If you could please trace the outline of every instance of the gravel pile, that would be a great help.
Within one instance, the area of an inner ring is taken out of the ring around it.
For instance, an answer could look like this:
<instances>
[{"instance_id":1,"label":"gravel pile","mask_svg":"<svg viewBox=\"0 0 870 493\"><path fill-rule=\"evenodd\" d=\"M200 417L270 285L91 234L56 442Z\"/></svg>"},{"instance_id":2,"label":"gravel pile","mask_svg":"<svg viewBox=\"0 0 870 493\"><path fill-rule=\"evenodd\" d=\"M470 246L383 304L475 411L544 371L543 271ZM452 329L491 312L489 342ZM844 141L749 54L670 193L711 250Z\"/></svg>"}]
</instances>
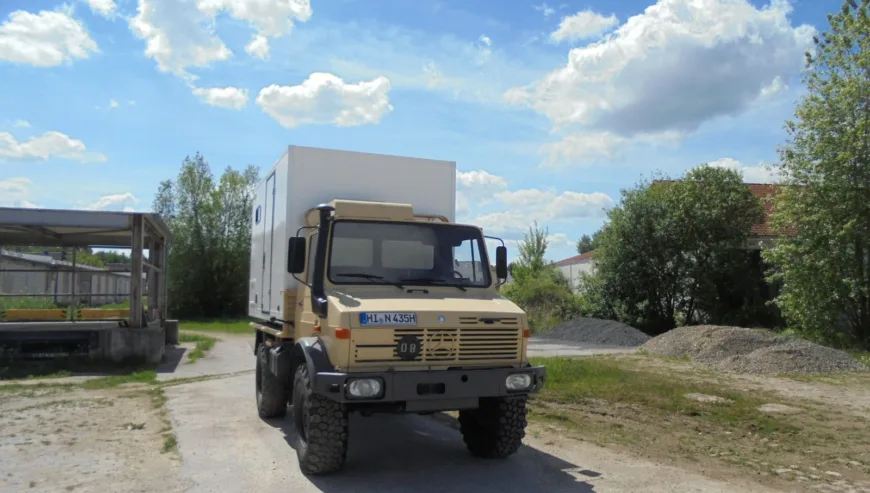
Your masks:
<instances>
[{"instance_id":1,"label":"gravel pile","mask_svg":"<svg viewBox=\"0 0 870 493\"><path fill-rule=\"evenodd\" d=\"M578 318L564 323L558 326L539 333L537 337L544 339L559 340L605 346L637 347L650 340L649 336L634 328L619 322L592 318Z\"/></svg>"},{"instance_id":2,"label":"gravel pile","mask_svg":"<svg viewBox=\"0 0 870 493\"><path fill-rule=\"evenodd\" d=\"M788 373L815 374L843 371L870 371L868 367L857 361L845 352L819 345L797 338L779 335L766 330L715 326L691 326L678 328L647 341L642 348L654 354L673 357L687 357L696 362L708 365L720 371L727 372L765 374Z\"/></svg>"}]
</instances>

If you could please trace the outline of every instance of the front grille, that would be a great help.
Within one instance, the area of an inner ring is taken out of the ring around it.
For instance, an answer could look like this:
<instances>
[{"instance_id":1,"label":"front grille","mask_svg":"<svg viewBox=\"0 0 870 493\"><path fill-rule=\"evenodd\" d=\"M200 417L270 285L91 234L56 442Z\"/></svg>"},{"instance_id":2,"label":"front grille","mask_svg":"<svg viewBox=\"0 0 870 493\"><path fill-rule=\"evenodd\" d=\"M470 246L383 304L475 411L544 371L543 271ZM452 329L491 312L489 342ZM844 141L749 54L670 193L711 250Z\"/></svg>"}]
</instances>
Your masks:
<instances>
[{"instance_id":1,"label":"front grille","mask_svg":"<svg viewBox=\"0 0 870 493\"><path fill-rule=\"evenodd\" d=\"M360 363L405 362L431 362L436 363L505 360L514 360L518 358L521 349L522 331L515 326L511 328L470 327L450 328L409 328L393 329L393 343L389 345L354 345L355 360ZM406 336L416 336L422 342L420 354L412 360L400 358L397 353L397 347L401 339ZM384 359L390 351L393 357ZM374 356L376 351L381 357L368 357Z\"/></svg>"}]
</instances>

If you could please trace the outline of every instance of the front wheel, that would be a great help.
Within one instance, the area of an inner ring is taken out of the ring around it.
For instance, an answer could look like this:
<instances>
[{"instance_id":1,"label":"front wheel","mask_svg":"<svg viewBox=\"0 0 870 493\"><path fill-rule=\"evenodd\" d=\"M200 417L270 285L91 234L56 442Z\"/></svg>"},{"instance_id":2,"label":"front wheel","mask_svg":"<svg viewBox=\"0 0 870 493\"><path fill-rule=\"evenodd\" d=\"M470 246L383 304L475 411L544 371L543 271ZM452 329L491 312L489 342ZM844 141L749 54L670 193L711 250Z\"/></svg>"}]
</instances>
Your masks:
<instances>
[{"instance_id":1,"label":"front wheel","mask_svg":"<svg viewBox=\"0 0 870 493\"><path fill-rule=\"evenodd\" d=\"M522 443L525 433L527 410L525 397L482 398L477 409L459 411L459 418L460 429L466 446L473 456L485 458L505 458L517 452Z\"/></svg>"},{"instance_id":2,"label":"front wheel","mask_svg":"<svg viewBox=\"0 0 870 493\"><path fill-rule=\"evenodd\" d=\"M299 365L294 377L293 404L293 418L296 434L296 450L300 468L304 474L316 475L329 473L341 469L345 462L348 440L348 413L345 405L326 398L313 392L312 381L305 363Z\"/></svg>"}]
</instances>

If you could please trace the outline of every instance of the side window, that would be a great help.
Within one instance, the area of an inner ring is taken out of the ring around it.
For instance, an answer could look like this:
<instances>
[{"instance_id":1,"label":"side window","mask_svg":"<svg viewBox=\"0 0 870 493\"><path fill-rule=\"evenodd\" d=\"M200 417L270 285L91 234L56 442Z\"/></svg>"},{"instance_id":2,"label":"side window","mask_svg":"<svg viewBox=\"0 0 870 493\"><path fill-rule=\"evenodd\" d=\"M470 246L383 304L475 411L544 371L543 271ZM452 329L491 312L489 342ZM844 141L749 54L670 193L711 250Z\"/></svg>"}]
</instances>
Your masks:
<instances>
[{"instance_id":1,"label":"side window","mask_svg":"<svg viewBox=\"0 0 870 493\"><path fill-rule=\"evenodd\" d=\"M306 279L309 285L313 283L313 268L316 252L316 248L318 233L315 232L311 235L309 244L308 253L308 258L306 268Z\"/></svg>"},{"instance_id":2,"label":"side window","mask_svg":"<svg viewBox=\"0 0 870 493\"><path fill-rule=\"evenodd\" d=\"M480 248L477 240L464 240L454 251L455 259L454 264L455 270L462 273L463 277L476 281L484 280L483 267L480 261Z\"/></svg>"},{"instance_id":3,"label":"side window","mask_svg":"<svg viewBox=\"0 0 870 493\"><path fill-rule=\"evenodd\" d=\"M256 208L255 213L255 224L259 224L260 223L261 215L261 206L258 205Z\"/></svg>"}]
</instances>

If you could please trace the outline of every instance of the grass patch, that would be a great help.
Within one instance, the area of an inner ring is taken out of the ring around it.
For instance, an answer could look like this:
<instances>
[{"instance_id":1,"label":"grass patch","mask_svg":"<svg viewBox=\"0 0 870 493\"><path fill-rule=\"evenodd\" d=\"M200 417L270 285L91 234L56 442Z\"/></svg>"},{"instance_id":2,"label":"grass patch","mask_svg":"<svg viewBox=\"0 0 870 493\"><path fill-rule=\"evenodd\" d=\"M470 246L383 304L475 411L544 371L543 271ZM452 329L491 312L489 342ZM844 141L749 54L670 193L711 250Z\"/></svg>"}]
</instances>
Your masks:
<instances>
[{"instance_id":1,"label":"grass patch","mask_svg":"<svg viewBox=\"0 0 870 493\"><path fill-rule=\"evenodd\" d=\"M156 382L156 372L152 370L141 370L126 374L107 376L86 381L81 384L81 387L88 390L93 390L110 388L125 384L135 383L150 384Z\"/></svg>"},{"instance_id":2,"label":"grass patch","mask_svg":"<svg viewBox=\"0 0 870 493\"><path fill-rule=\"evenodd\" d=\"M797 428L759 411L758 406L771 401L728 388L676 378L672 375L625 367L619 360L610 358L533 358L534 363L546 365L548 377L547 384L539 399L558 404L579 405L603 400L612 403L637 407L654 414L683 416L724 426L765 434L784 433L796 433ZM729 400L729 404L697 402L684 396L691 393L713 395Z\"/></svg>"},{"instance_id":3,"label":"grass patch","mask_svg":"<svg viewBox=\"0 0 870 493\"><path fill-rule=\"evenodd\" d=\"M213 348L217 340L216 338L200 334L180 333L179 336L179 342L184 343L195 343L195 348L188 353L188 359L192 363L205 356L205 353Z\"/></svg>"},{"instance_id":4,"label":"grass patch","mask_svg":"<svg viewBox=\"0 0 870 493\"><path fill-rule=\"evenodd\" d=\"M250 322L246 319L220 319L216 320L184 320L179 322L179 330L185 330L207 332L240 333L253 333L253 329L249 326Z\"/></svg>"},{"instance_id":5,"label":"grass patch","mask_svg":"<svg viewBox=\"0 0 870 493\"><path fill-rule=\"evenodd\" d=\"M163 443L162 453L166 453L173 452L177 451L177 439L173 432L167 432L163 434L164 443Z\"/></svg>"},{"instance_id":6,"label":"grass patch","mask_svg":"<svg viewBox=\"0 0 870 493\"><path fill-rule=\"evenodd\" d=\"M847 409L820 402L790 398L768 391L743 390L740 381L723 374L711 374L688 367L682 362L647 357L622 355L578 358L532 358L532 363L545 365L547 369L547 385L531 402L530 420L555 428L560 434L645 457L652 457L678 464L691 463L712 474L738 467L763 475L772 470L794 466L809 475L812 467L838 471L837 458L862 456L870 443L870 435ZM784 404L800 410L792 414L765 413L758 409L762 404ZM687 398L685 394L706 394L727 400L720 402L701 402ZM786 480L777 476L773 481Z\"/></svg>"}]
</instances>

